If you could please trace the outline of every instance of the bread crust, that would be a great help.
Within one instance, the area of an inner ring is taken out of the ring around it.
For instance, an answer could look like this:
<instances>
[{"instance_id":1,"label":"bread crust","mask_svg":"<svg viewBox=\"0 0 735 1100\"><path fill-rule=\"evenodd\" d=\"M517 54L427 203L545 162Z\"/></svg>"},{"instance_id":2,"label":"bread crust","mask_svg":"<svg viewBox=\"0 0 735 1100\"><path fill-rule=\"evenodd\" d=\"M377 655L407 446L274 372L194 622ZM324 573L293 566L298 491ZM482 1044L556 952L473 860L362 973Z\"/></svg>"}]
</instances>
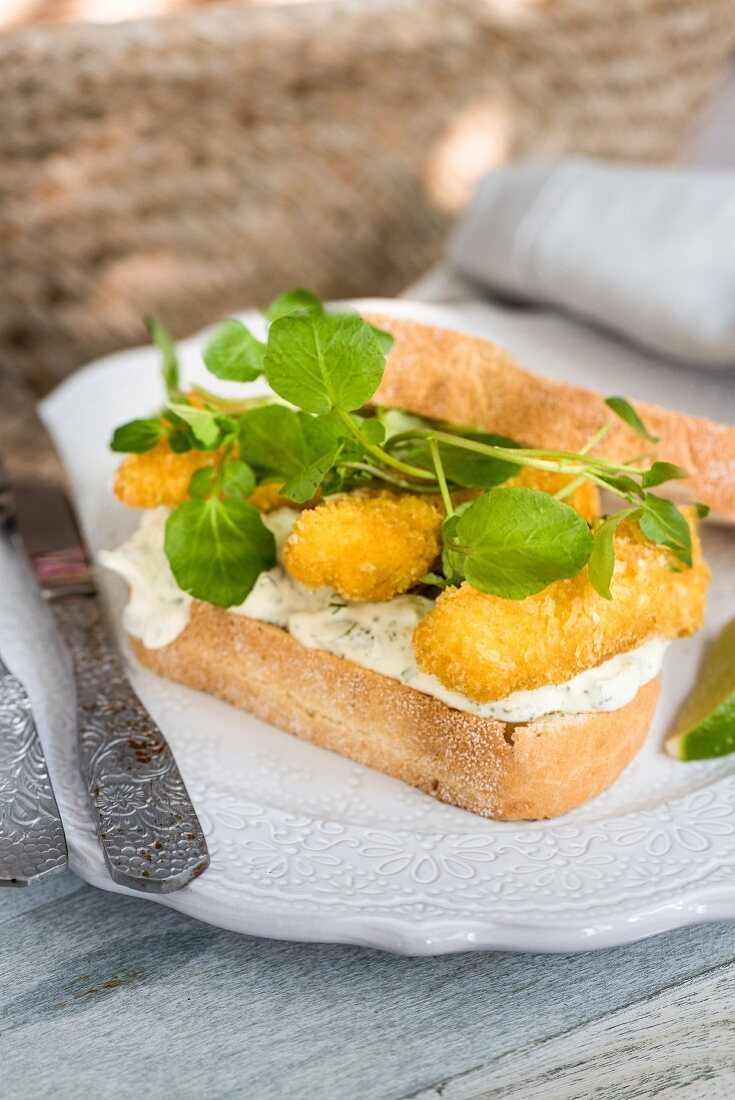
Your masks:
<instances>
[{"instance_id":1,"label":"bread crust","mask_svg":"<svg viewBox=\"0 0 735 1100\"><path fill-rule=\"evenodd\" d=\"M281 629L195 601L188 627L168 646L153 651L134 638L129 639L140 663L158 674L216 696L317 745L374 768L459 807L502 821L556 817L596 796L613 783L641 747L649 727L658 694L658 678L645 685L628 705L616 711L574 716L550 716L527 724L512 725L454 710L438 700L330 653L306 648Z\"/></svg>"},{"instance_id":2,"label":"bread crust","mask_svg":"<svg viewBox=\"0 0 735 1100\"><path fill-rule=\"evenodd\" d=\"M374 402L458 424L470 424L541 447L578 450L611 415L601 395L567 383L535 375L522 368L510 354L490 341L403 319L369 313L365 317L396 338ZM687 488L689 497L708 504L717 515L735 522L735 427L638 401L635 406L652 432L659 437L657 457L684 467L692 474L686 481L673 484ZM596 452L621 461L641 451L641 440L623 422L617 422Z\"/></svg>"}]
</instances>

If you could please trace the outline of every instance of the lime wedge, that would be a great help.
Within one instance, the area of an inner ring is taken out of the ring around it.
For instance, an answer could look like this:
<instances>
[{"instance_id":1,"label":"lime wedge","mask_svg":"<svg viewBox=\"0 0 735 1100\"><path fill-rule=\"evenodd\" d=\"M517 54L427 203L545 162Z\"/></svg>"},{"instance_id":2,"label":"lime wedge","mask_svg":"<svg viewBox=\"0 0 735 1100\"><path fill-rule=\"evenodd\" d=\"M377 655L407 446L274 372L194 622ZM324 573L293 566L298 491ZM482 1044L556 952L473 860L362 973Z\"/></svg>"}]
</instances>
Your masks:
<instances>
[{"instance_id":1,"label":"lime wedge","mask_svg":"<svg viewBox=\"0 0 735 1100\"><path fill-rule=\"evenodd\" d=\"M666 741L666 750L680 760L696 760L712 758L735 752L735 618L723 628L719 635L707 648L698 682L679 713L673 735Z\"/></svg>"}]
</instances>

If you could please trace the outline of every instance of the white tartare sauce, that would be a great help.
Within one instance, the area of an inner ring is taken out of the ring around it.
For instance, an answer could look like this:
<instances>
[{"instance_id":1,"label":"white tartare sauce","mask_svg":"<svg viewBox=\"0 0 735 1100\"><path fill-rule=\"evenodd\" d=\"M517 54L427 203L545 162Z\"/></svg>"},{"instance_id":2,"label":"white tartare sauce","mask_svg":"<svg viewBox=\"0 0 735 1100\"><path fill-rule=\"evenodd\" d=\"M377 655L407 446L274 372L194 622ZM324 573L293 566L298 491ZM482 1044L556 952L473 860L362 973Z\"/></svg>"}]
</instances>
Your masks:
<instances>
[{"instance_id":1,"label":"white tartare sauce","mask_svg":"<svg viewBox=\"0 0 735 1100\"><path fill-rule=\"evenodd\" d=\"M291 577L280 563L261 575L243 604L228 611L287 629L300 644L335 654L440 700L455 709L514 723L527 722L552 713L573 714L620 709L633 699L640 688L659 673L668 641L656 637L636 649L616 656L562 683L516 692L497 702L479 703L444 687L437 678L417 669L411 636L417 624L431 609L434 602L421 596L403 595L386 602L348 603L330 588L310 589ZM189 618L191 598L177 587L163 549L164 529L169 510L161 508L144 513L138 530L116 550L100 552L100 563L124 577L130 587L130 598L123 612L123 627L152 650L169 644L184 630ZM281 509L262 517L277 539L279 560L284 542L298 514L290 509Z\"/></svg>"}]
</instances>

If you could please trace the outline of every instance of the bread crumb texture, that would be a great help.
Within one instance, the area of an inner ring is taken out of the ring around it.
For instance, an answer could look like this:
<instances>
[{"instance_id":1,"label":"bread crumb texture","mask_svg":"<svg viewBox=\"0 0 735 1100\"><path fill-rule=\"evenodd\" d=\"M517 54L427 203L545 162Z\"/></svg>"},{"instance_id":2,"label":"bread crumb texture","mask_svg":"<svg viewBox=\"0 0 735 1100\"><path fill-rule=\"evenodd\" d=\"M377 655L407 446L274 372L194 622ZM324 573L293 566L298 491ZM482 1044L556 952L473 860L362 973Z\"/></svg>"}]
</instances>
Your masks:
<instances>
[{"instance_id":1,"label":"bread crumb texture","mask_svg":"<svg viewBox=\"0 0 735 1100\"><path fill-rule=\"evenodd\" d=\"M345 599L360 601L384 601L409 589L431 568L440 551L441 514L435 506L415 495L381 492L373 495L348 495L325 503L302 513L293 528L284 548L284 561L289 574L309 587L331 586Z\"/></svg>"},{"instance_id":2,"label":"bread crumb texture","mask_svg":"<svg viewBox=\"0 0 735 1100\"><path fill-rule=\"evenodd\" d=\"M160 506L175 507L188 498L190 478L198 469L217 464L222 452L206 452L195 450L177 454L170 449L167 439L163 439L148 452L126 456L118 467L113 485L114 493L121 502L132 508L152 509Z\"/></svg>"},{"instance_id":3,"label":"bread crumb texture","mask_svg":"<svg viewBox=\"0 0 735 1100\"><path fill-rule=\"evenodd\" d=\"M636 524L622 523L615 540L616 561L609 602L595 592L585 570L572 579L558 581L523 601L513 601L480 592L468 584L444 591L431 613L416 627L413 640L419 668L438 677L445 686L480 702L492 702L514 692L564 682L622 652L631 650L653 636L669 638L694 634L702 625L710 573L702 558L699 538L692 518L693 568L682 567L668 550L647 541Z\"/></svg>"},{"instance_id":4,"label":"bread crumb texture","mask_svg":"<svg viewBox=\"0 0 735 1100\"><path fill-rule=\"evenodd\" d=\"M181 453L172 452L165 438L147 453L126 455L117 469L113 487L115 494L121 502L132 508L152 509L161 506L173 508L189 499L189 486L192 475L200 468L218 464L224 455L223 448L213 452L193 450ZM265 514L284 507L299 510L313 506L318 499L318 495L305 504L297 504L281 496L282 481L259 484L248 499L249 503Z\"/></svg>"}]
</instances>

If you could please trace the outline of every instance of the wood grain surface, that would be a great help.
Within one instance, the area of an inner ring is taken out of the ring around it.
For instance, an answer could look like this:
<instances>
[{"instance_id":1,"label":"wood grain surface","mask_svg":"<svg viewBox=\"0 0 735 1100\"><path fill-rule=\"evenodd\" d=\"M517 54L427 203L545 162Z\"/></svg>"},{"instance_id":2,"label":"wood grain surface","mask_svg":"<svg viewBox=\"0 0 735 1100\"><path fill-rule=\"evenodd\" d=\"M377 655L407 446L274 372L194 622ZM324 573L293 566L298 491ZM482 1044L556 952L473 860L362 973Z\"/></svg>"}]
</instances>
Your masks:
<instances>
[{"instance_id":1,"label":"wood grain surface","mask_svg":"<svg viewBox=\"0 0 735 1100\"><path fill-rule=\"evenodd\" d=\"M735 997L735 926L722 924L680 931L625 948L573 956L469 954L430 959L405 958L360 948L258 940L214 929L150 901L109 895L84 885L68 872L42 886L0 894L0 1055L3 1100L170 1097L182 1100L246 1097L256 1100L382 1100L415 1097L421 1100L647 1098L714 1098L735 1093L735 1051L732 1044Z\"/></svg>"}]
</instances>

